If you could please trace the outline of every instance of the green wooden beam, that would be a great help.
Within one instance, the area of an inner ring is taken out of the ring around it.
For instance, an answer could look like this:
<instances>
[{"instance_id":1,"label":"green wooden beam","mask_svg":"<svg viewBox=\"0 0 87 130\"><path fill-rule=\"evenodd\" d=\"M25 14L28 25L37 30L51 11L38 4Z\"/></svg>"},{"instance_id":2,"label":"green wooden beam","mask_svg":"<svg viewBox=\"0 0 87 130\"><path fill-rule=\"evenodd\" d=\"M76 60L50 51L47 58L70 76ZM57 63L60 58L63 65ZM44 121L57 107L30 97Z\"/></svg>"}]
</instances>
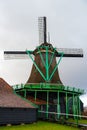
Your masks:
<instances>
[{"instance_id":1,"label":"green wooden beam","mask_svg":"<svg viewBox=\"0 0 87 130\"><path fill-rule=\"evenodd\" d=\"M78 96L78 112L80 116L81 114L81 105L79 95ZM79 118L81 119L81 115Z\"/></svg>"},{"instance_id":2,"label":"green wooden beam","mask_svg":"<svg viewBox=\"0 0 87 130\"><path fill-rule=\"evenodd\" d=\"M24 96L26 99L26 88L24 91Z\"/></svg>"},{"instance_id":3,"label":"green wooden beam","mask_svg":"<svg viewBox=\"0 0 87 130\"><path fill-rule=\"evenodd\" d=\"M59 90L57 93L57 114L58 112L57 116L59 120L60 117L60 101Z\"/></svg>"},{"instance_id":4,"label":"green wooden beam","mask_svg":"<svg viewBox=\"0 0 87 130\"><path fill-rule=\"evenodd\" d=\"M66 91L66 119L68 119L68 95Z\"/></svg>"},{"instance_id":5,"label":"green wooden beam","mask_svg":"<svg viewBox=\"0 0 87 130\"><path fill-rule=\"evenodd\" d=\"M31 55L27 49L26 51L27 53L33 62L33 63L40 74L43 78L45 81L46 79L44 75L41 71L37 65L34 61Z\"/></svg>"},{"instance_id":6,"label":"green wooden beam","mask_svg":"<svg viewBox=\"0 0 87 130\"><path fill-rule=\"evenodd\" d=\"M50 80L49 79L49 65L48 52L48 46L46 46L46 81Z\"/></svg>"},{"instance_id":7,"label":"green wooden beam","mask_svg":"<svg viewBox=\"0 0 87 130\"><path fill-rule=\"evenodd\" d=\"M49 69L51 65L55 54L56 49L54 47L54 53L53 51L52 56L50 60L49 67Z\"/></svg>"},{"instance_id":8,"label":"green wooden beam","mask_svg":"<svg viewBox=\"0 0 87 130\"><path fill-rule=\"evenodd\" d=\"M37 95L37 91L35 89L35 100L36 102Z\"/></svg>"},{"instance_id":9,"label":"green wooden beam","mask_svg":"<svg viewBox=\"0 0 87 130\"><path fill-rule=\"evenodd\" d=\"M49 80L51 80L54 74L57 69L60 62L64 54L63 52L59 53L61 54L61 56L56 65L54 68L54 69L49 78Z\"/></svg>"},{"instance_id":10,"label":"green wooden beam","mask_svg":"<svg viewBox=\"0 0 87 130\"><path fill-rule=\"evenodd\" d=\"M73 108L72 106L73 110L73 115L74 119L76 119L75 114L75 97L73 92Z\"/></svg>"},{"instance_id":11,"label":"green wooden beam","mask_svg":"<svg viewBox=\"0 0 87 130\"><path fill-rule=\"evenodd\" d=\"M45 68L46 68L46 65L41 52L39 47L38 46L38 51L40 55L42 62Z\"/></svg>"},{"instance_id":12,"label":"green wooden beam","mask_svg":"<svg viewBox=\"0 0 87 130\"><path fill-rule=\"evenodd\" d=\"M49 91L47 91L47 98L46 111L46 117L48 120L48 116L49 106Z\"/></svg>"}]
</instances>

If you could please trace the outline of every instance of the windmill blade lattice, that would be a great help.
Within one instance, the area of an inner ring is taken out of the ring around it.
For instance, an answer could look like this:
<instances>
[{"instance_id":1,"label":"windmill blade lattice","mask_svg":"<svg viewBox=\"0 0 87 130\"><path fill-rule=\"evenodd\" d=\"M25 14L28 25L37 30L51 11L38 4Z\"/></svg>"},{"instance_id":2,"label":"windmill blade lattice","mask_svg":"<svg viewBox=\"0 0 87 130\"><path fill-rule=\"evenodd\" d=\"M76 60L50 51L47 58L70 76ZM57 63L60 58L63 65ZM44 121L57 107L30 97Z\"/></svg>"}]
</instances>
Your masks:
<instances>
[{"instance_id":1,"label":"windmill blade lattice","mask_svg":"<svg viewBox=\"0 0 87 130\"><path fill-rule=\"evenodd\" d=\"M29 59L29 57L26 52L27 51L4 51L4 59L6 60L19 59ZM34 53L30 51L30 54Z\"/></svg>"},{"instance_id":2,"label":"windmill blade lattice","mask_svg":"<svg viewBox=\"0 0 87 130\"><path fill-rule=\"evenodd\" d=\"M40 17L39 16L38 21L39 35L39 44L46 43L47 37L47 32L46 21L46 17Z\"/></svg>"},{"instance_id":3,"label":"windmill blade lattice","mask_svg":"<svg viewBox=\"0 0 87 130\"><path fill-rule=\"evenodd\" d=\"M63 52L64 53L63 57L83 57L83 51L80 47L79 49L75 48L57 48L56 50L59 52ZM60 56L58 53L56 56Z\"/></svg>"}]
</instances>

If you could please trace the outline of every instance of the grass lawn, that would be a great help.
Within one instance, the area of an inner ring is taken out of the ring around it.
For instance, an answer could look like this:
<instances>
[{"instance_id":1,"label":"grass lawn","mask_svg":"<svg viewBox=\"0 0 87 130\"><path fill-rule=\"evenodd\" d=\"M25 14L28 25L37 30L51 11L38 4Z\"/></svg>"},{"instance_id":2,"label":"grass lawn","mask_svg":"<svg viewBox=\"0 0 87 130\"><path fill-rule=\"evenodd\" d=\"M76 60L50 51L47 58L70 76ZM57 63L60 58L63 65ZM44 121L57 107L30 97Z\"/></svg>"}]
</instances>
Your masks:
<instances>
[{"instance_id":1,"label":"grass lawn","mask_svg":"<svg viewBox=\"0 0 87 130\"><path fill-rule=\"evenodd\" d=\"M38 121L37 123L22 125L8 126L0 126L0 130L79 130L79 128L68 126L63 125L55 123L42 121Z\"/></svg>"},{"instance_id":2,"label":"grass lawn","mask_svg":"<svg viewBox=\"0 0 87 130\"><path fill-rule=\"evenodd\" d=\"M87 119L82 119L80 120L79 118L78 123L79 124L87 124ZM70 119L67 121L77 123L77 120Z\"/></svg>"}]
</instances>

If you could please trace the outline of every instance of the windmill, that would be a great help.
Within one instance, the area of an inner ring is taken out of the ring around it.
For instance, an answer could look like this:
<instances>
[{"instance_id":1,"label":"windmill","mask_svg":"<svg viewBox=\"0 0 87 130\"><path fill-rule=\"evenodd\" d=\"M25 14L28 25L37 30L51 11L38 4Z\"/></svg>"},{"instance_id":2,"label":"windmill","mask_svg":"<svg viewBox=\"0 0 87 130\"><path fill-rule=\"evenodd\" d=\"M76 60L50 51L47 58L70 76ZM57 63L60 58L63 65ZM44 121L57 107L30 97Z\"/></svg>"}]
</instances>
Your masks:
<instances>
[{"instance_id":1,"label":"windmill","mask_svg":"<svg viewBox=\"0 0 87 130\"><path fill-rule=\"evenodd\" d=\"M78 88L73 88L68 86L64 86L59 76L58 67L58 66L60 62L63 57L74 57L78 58L79 57L83 57L83 53L82 49L76 49L58 48L54 48L52 44L47 42L47 28L46 17L39 17L38 21L39 31L39 46L34 49L36 50L30 51L31 50L21 51L4 51L4 55L5 59L25 59L30 57L31 61L32 59L33 64L30 76L26 84L22 84L20 88L19 89L19 85L16 85L15 91L22 96L23 96L34 104L38 106L38 117L48 119L52 119L59 120L62 114L65 118L69 118L69 116L71 113L74 118L78 117L74 115L80 115L82 110L81 107L81 101L79 100L79 96L84 93L83 90L77 89ZM69 105L70 98L72 101L72 107L71 109ZM58 61L56 61L56 57L58 57ZM34 59L33 57L34 55ZM64 116L63 114L64 112Z\"/></svg>"}]
</instances>

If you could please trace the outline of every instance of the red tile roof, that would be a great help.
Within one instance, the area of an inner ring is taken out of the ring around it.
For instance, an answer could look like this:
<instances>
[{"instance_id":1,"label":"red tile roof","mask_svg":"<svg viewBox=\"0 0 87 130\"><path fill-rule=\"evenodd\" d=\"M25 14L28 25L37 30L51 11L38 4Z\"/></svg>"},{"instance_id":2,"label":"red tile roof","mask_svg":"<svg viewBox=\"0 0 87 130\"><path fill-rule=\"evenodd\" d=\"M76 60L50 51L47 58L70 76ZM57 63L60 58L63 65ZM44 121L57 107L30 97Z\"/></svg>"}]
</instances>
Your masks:
<instances>
[{"instance_id":1,"label":"red tile roof","mask_svg":"<svg viewBox=\"0 0 87 130\"><path fill-rule=\"evenodd\" d=\"M0 79L0 107L4 107L17 108L34 108L29 102L23 99L14 93L13 88L1 78Z\"/></svg>"}]
</instances>

